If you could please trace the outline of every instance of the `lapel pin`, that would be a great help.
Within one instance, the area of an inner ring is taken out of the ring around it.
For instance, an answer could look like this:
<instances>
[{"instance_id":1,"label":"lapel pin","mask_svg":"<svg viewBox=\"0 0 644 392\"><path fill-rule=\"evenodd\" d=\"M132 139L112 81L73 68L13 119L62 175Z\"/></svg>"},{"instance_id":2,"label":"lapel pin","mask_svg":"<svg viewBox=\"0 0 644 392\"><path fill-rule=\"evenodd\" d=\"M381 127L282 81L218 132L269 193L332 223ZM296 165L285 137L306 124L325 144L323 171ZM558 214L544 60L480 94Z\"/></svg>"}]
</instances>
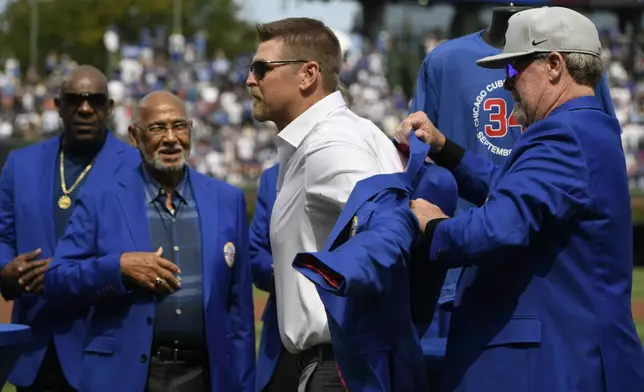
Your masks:
<instances>
[{"instance_id":1,"label":"lapel pin","mask_svg":"<svg viewBox=\"0 0 644 392\"><path fill-rule=\"evenodd\" d=\"M350 238L354 237L357 231L358 221L358 217L356 216L354 216L352 220L352 222L350 230L350 235L349 233Z\"/></svg>"},{"instance_id":2,"label":"lapel pin","mask_svg":"<svg viewBox=\"0 0 644 392\"><path fill-rule=\"evenodd\" d=\"M233 265L235 260L235 247L233 243L231 242L227 242L224 247L223 252L224 250L224 257L227 265L228 265L231 269Z\"/></svg>"}]
</instances>

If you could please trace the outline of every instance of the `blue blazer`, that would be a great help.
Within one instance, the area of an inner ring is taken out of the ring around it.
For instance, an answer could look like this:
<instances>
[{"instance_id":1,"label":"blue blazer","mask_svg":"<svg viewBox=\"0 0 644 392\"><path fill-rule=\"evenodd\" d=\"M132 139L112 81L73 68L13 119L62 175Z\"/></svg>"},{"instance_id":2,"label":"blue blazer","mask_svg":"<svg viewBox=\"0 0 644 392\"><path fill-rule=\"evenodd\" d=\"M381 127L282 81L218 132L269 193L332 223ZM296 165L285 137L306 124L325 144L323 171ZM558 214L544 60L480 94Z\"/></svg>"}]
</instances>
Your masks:
<instances>
[{"instance_id":1,"label":"blue blazer","mask_svg":"<svg viewBox=\"0 0 644 392\"><path fill-rule=\"evenodd\" d=\"M355 392L388 391L426 391L428 387L423 356L409 303L412 292L423 298L425 316L430 321L444 279L445 269L434 267L429 276L425 275L421 285L415 287L410 276L410 267L415 259L433 267L425 261L428 253L412 249L417 238L418 222L409 209L409 196L426 173L424 162L428 147L415 138L407 173L380 175L360 181L353 190L322 252L298 254L292 265L316 284L327 312L332 340L337 361L348 390ZM429 192L447 208L455 208L457 196L454 180L450 182L439 182L442 187ZM436 173L445 171L432 165Z\"/></svg>"},{"instance_id":2,"label":"blue blazer","mask_svg":"<svg viewBox=\"0 0 644 392\"><path fill-rule=\"evenodd\" d=\"M56 246L54 222L54 180L61 137L57 137L13 151L8 156L0 180L0 268L4 267L18 255L41 247L43 259L52 257ZM80 366L82 359L82 339L84 331L84 322L88 309L59 308L44 300L42 296L24 293L14 301L12 322L31 326L34 338L26 351L20 358L9 377L9 382L20 387L30 386L35 379L46 351L53 336L62 369L69 383L76 388L80 375ZM123 168L135 166L140 160L139 153L132 147L120 141L108 131L105 143L84 183L83 188L93 188L107 181Z\"/></svg>"},{"instance_id":3,"label":"blue blazer","mask_svg":"<svg viewBox=\"0 0 644 392\"><path fill-rule=\"evenodd\" d=\"M547 118L532 125L522 134L505 164L497 167L466 151L455 173L461 196L480 207L436 224L431 243L430 260L437 264L465 266L457 291L448 339L443 377L443 391L510 392L534 391L635 392L644 389L644 353L636 333L631 312L632 258L632 228L629 191L620 136L620 127L616 119L604 113L596 97L582 97L570 101L555 109Z\"/></svg>"},{"instance_id":4,"label":"blue blazer","mask_svg":"<svg viewBox=\"0 0 644 392\"><path fill-rule=\"evenodd\" d=\"M283 347L278 326L273 270L272 266L273 262L270 241L270 220L277 193L276 189L279 170L279 165L275 165L263 172L260 180L254 214L250 227L249 241L250 247L250 260L253 282L257 288L270 294L269 295L262 317L263 325L257 362L256 383L256 391L260 392L267 386L271 379Z\"/></svg>"},{"instance_id":5,"label":"blue blazer","mask_svg":"<svg viewBox=\"0 0 644 392\"><path fill-rule=\"evenodd\" d=\"M126 290L122 283L120 269L120 255L125 252L152 251L148 220L146 214L143 168L139 167L123 174L120 180L112 182L101 188L81 191L66 233L57 247L55 257L45 275L45 295L52 300L69 305L78 302L93 305L87 323L82 376L79 386L80 391L97 392L107 391L138 392L144 390L147 379L155 310L155 296L145 290ZM212 391L254 391L255 354L251 272L248 257L248 230L245 200L241 190L188 169L202 229L203 287L206 338L208 348ZM225 260L224 245L232 241L236 249L233 265L229 267Z\"/></svg>"},{"instance_id":6,"label":"blue blazer","mask_svg":"<svg viewBox=\"0 0 644 392\"><path fill-rule=\"evenodd\" d=\"M510 114L513 102L510 93L494 82L506 78L503 70L481 68L474 63L476 59L503 52L484 43L481 38L482 30L472 34L450 40L440 45L425 56L418 73L414 96L411 103L410 112L422 111L426 113L434 125L442 131L447 137L466 148L471 148L483 157L487 157L500 163L507 158L492 153L482 144L477 135L479 131L483 131L486 124L495 126L499 125L507 127L503 122L491 121L491 116L495 116L496 110L488 112L482 109L475 114L480 117L480 127L475 127L472 122L473 108L480 91L487 86L492 86L493 91L486 98L502 98L507 106L506 115ZM449 269L441 295L439 311L449 314L455 296L456 286L460 273L460 268ZM616 117L605 71L600 82L594 91L603 110L611 116ZM512 148L520 134L519 130L512 131L508 129L507 135L491 142L502 148ZM464 210L471 209L472 205L461 200L457 209ZM429 336L439 337L439 330L429 332ZM437 325L433 324L432 329Z\"/></svg>"}]
</instances>

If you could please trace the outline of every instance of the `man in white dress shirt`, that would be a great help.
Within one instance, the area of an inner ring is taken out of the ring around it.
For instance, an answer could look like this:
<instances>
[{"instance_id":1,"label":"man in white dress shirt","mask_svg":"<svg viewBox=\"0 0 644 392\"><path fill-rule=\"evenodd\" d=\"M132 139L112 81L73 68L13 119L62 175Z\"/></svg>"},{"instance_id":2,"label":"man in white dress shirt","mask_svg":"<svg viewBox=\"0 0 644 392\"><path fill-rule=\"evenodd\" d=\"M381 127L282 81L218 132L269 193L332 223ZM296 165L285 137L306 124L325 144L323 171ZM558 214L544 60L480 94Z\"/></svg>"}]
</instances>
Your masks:
<instances>
[{"instance_id":1,"label":"man in white dress shirt","mask_svg":"<svg viewBox=\"0 0 644 392\"><path fill-rule=\"evenodd\" d=\"M259 121L272 121L278 126L278 152L280 167L277 188L278 194L271 219L270 237L273 254L279 329L282 341L288 351L297 355L300 368L299 392L345 391L334 358L325 310L314 285L292 267L292 262L297 252L315 252L321 249L356 183L360 180L377 174L399 172L403 169L398 153L390 139L371 122L350 111L337 87L342 58L339 42L333 32L320 21L306 18L290 18L257 26L260 42L246 83L253 98L253 115Z\"/></svg>"}]
</instances>

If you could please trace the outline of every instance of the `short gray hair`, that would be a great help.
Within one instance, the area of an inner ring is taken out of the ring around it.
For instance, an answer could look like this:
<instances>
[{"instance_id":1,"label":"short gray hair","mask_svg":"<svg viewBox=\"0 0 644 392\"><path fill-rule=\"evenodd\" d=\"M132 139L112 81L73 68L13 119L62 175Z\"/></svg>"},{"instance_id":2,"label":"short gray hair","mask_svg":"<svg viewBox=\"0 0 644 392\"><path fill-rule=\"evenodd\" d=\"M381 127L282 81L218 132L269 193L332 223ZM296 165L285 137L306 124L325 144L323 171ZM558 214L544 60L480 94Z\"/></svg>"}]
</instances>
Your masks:
<instances>
[{"instance_id":1,"label":"short gray hair","mask_svg":"<svg viewBox=\"0 0 644 392\"><path fill-rule=\"evenodd\" d=\"M604 70L604 65L601 58L593 55L578 53L563 53L563 55L566 65L568 71L577 84L588 86L595 88L599 83L602 77Z\"/></svg>"}]
</instances>

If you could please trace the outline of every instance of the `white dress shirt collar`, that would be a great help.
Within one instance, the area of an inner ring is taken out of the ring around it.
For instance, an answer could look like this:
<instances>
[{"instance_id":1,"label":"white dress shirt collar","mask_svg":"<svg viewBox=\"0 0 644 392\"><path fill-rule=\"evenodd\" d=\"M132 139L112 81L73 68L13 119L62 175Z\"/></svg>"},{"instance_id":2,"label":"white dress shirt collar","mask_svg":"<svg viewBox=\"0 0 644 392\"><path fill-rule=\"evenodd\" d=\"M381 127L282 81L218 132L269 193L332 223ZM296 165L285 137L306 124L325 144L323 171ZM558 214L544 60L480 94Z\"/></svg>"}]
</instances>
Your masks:
<instances>
[{"instance_id":1,"label":"white dress shirt collar","mask_svg":"<svg viewBox=\"0 0 644 392\"><path fill-rule=\"evenodd\" d=\"M304 112L282 130L277 136L296 149L297 149L303 140L314 127L332 111L346 105L342 95L338 90L316 103Z\"/></svg>"}]
</instances>

